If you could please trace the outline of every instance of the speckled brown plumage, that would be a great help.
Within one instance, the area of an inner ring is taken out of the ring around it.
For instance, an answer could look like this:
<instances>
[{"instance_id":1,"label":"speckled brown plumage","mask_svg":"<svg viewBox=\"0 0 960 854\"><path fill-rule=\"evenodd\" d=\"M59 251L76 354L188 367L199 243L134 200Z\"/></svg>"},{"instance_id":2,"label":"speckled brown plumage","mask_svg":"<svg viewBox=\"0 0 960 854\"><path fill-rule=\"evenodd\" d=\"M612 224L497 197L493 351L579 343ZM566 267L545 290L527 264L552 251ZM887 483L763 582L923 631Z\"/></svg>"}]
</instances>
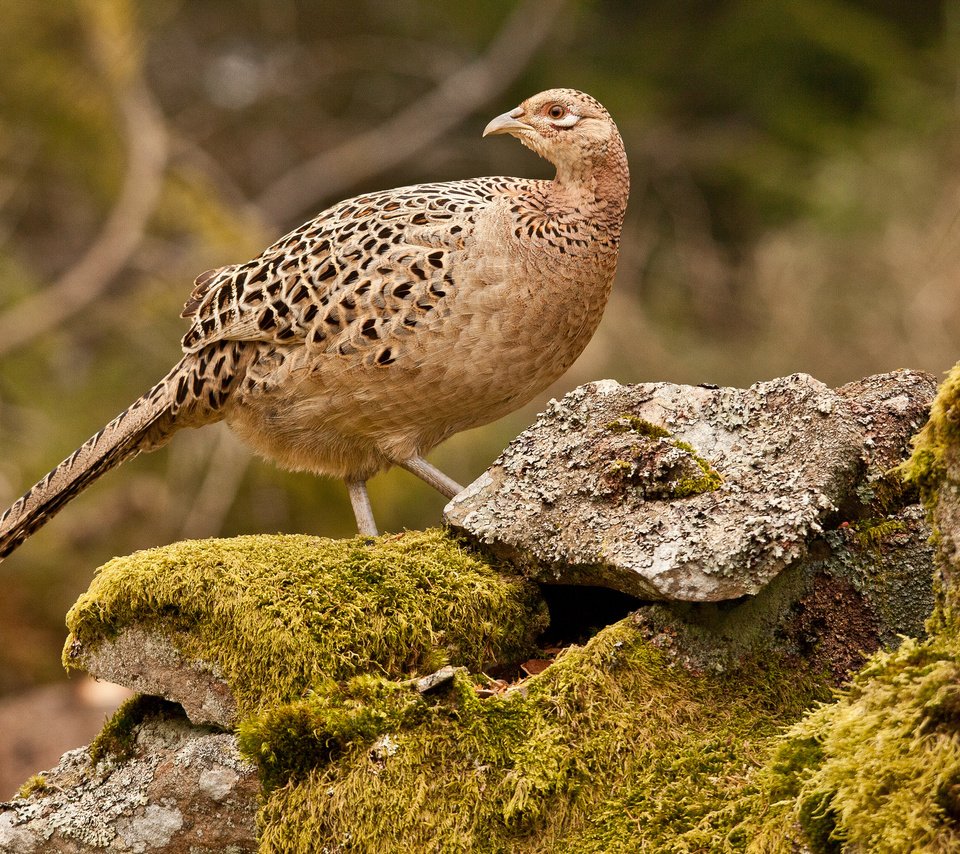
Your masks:
<instances>
[{"instance_id":1,"label":"speckled brown plumage","mask_svg":"<svg viewBox=\"0 0 960 854\"><path fill-rule=\"evenodd\" d=\"M554 181L496 177L412 186L358 196L335 205L273 244L255 260L210 271L199 276L182 315L193 322L183 341L184 357L161 382L57 467L0 517L0 556L7 554L87 484L125 459L164 444L177 429L225 420L252 448L284 467L340 477L349 483L360 530L373 531L372 517L363 519L364 481L392 465L404 465L449 495L457 486L423 462L422 455L453 433L494 420L526 402L560 376L585 347L600 320L613 279L628 188L627 164L620 135L605 109L589 95L560 88L537 95L488 124L485 134L510 133L557 167Z\"/></svg>"}]
</instances>

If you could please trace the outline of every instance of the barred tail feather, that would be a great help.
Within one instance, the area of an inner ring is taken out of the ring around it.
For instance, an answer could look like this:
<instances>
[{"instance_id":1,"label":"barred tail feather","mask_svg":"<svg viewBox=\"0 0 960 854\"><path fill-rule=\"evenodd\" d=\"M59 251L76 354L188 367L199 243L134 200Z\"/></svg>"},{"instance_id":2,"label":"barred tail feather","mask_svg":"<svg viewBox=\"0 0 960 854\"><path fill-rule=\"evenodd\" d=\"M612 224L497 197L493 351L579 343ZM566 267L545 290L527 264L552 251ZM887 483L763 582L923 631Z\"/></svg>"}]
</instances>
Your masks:
<instances>
[{"instance_id":1,"label":"barred tail feather","mask_svg":"<svg viewBox=\"0 0 960 854\"><path fill-rule=\"evenodd\" d=\"M8 555L33 533L41 527L67 503L106 472L144 451L163 445L171 432L173 414L168 389L180 366L178 365L168 376L93 436L31 488L0 516L0 561Z\"/></svg>"}]
</instances>

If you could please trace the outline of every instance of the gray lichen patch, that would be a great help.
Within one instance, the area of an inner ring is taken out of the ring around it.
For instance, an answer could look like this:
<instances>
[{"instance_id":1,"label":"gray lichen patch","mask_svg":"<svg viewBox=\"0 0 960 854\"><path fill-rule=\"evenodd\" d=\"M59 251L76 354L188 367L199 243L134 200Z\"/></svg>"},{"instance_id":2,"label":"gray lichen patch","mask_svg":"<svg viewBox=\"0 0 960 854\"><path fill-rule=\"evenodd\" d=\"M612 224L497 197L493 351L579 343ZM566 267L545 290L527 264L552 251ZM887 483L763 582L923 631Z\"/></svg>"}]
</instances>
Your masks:
<instances>
[{"instance_id":1,"label":"gray lichen patch","mask_svg":"<svg viewBox=\"0 0 960 854\"><path fill-rule=\"evenodd\" d=\"M643 598L713 602L753 594L784 568L806 555L825 523L842 505L858 500L857 489L867 477L879 475L874 461L902 455L907 436L932 398L934 384L927 376L906 371L863 380L861 397L851 385L839 393L802 374L756 384L748 389L691 387L661 383L624 386L609 380L584 385L549 406L534 425L513 441L488 471L446 506L447 523L516 562L540 581L609 586ZM876 452L877 434L894 434L882 456Z\"/></svg>"},{"instance_id":2,"label":"gray lichen patch","mask_svg":"<svg viewBox=\"0 0 960 854\"><path fill-rule=\"evenodd\" d=\"M233 735L193 726L184 716L165 709L162 714L146 713L121 724L128 744L123 759L110 753L95 761L86 747L64 754L58 766L44 774L44 785L0 807L0 852L15 854L97 851L151 852L223 851L250 852L255 851L255 806L260 783L254 767L239 756ZM210 775L215 775L217 798L210 795Z\"/></svg>"},{"instance_id":3,"label":"gray lichen patch","mask_svg":"<svg viewBox=\"0 0 960 854\"><path fill-rule=\"evenodd\" d=\"M932 576L934 552L929 542L930 530L918 505L909 505L879 528L884 533L866 546L851 525L829 532L807 558L788 567L754 596L732 602L710 603L659 602L641 606L634 614L650 641L665 651L674 661L693 671L721 672L736 670L744 659L779 659L793 667L830 676L839 686L877 649L898 647L904 636L921 637L933 604Z\"/></svg>"}]
</instances>

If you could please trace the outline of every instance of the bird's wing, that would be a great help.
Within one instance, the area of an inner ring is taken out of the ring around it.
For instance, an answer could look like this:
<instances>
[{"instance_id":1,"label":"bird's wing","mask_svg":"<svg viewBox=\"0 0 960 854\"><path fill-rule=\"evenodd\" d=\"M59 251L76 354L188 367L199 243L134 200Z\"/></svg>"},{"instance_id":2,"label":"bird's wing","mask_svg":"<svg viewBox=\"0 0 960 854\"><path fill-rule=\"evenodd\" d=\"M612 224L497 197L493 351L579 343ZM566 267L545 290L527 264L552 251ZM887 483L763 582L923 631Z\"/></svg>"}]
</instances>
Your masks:
<instances>
[{"instance_id":1,"label":"bird's wing","mask_svg":"<svg viewBox=\"0 0 960 854\"><path fill-rule=\"evenodd\" d=\"M353 198L336 205L284 237L248 263L219 268L200 275L183 313L194 322L182 341L185 352L195 352L218 340L264 341L277 344L302 343L346 356L360 349L370 351L371 361L389 365L396 353L382 343L387 337L410 335L421 319L442 309L458 288L458 270L471 241L477 216L496 196L510 190L515 179L488 178L466 181L418 185Z\"/></svg>"}]
</instances>

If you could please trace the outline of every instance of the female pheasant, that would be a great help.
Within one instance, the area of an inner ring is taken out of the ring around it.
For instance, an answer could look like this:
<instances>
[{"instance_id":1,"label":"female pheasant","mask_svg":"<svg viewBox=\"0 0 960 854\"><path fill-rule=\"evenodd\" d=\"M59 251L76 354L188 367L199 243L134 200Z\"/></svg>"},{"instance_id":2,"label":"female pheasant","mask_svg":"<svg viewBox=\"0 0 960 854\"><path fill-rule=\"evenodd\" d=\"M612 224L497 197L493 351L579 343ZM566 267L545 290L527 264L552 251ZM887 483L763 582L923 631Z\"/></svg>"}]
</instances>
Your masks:
<instances>
[{"instance_id":1,"label":"female pheasant","mask_svg":"<svg viewBox=\"0 0 960 854\"><path fill-rule=\"evenodd\" d=\"M279 240L253 261L212 270L199 276L182 315L193 322L182 342L184 356L167 376L31 488L0 517L0 557L4 557L103 472L136 455L165 444L176 430L224 420L255 451L287 468L338 477L346 481L360 533L377 534L364 482L392 465L403 466L451 498L461 487L425 461L423 455L453 433L492 421L521 406L564 373L590 340L601 318L613 280L629 186L626 155L617 127L603 106L587 94L569 89L553 89L534 96L488 123L483 135L510 134L557 167L553 181L495 177L411 186L359 196L337 204Z\"/></svg>"}]
</instances>

